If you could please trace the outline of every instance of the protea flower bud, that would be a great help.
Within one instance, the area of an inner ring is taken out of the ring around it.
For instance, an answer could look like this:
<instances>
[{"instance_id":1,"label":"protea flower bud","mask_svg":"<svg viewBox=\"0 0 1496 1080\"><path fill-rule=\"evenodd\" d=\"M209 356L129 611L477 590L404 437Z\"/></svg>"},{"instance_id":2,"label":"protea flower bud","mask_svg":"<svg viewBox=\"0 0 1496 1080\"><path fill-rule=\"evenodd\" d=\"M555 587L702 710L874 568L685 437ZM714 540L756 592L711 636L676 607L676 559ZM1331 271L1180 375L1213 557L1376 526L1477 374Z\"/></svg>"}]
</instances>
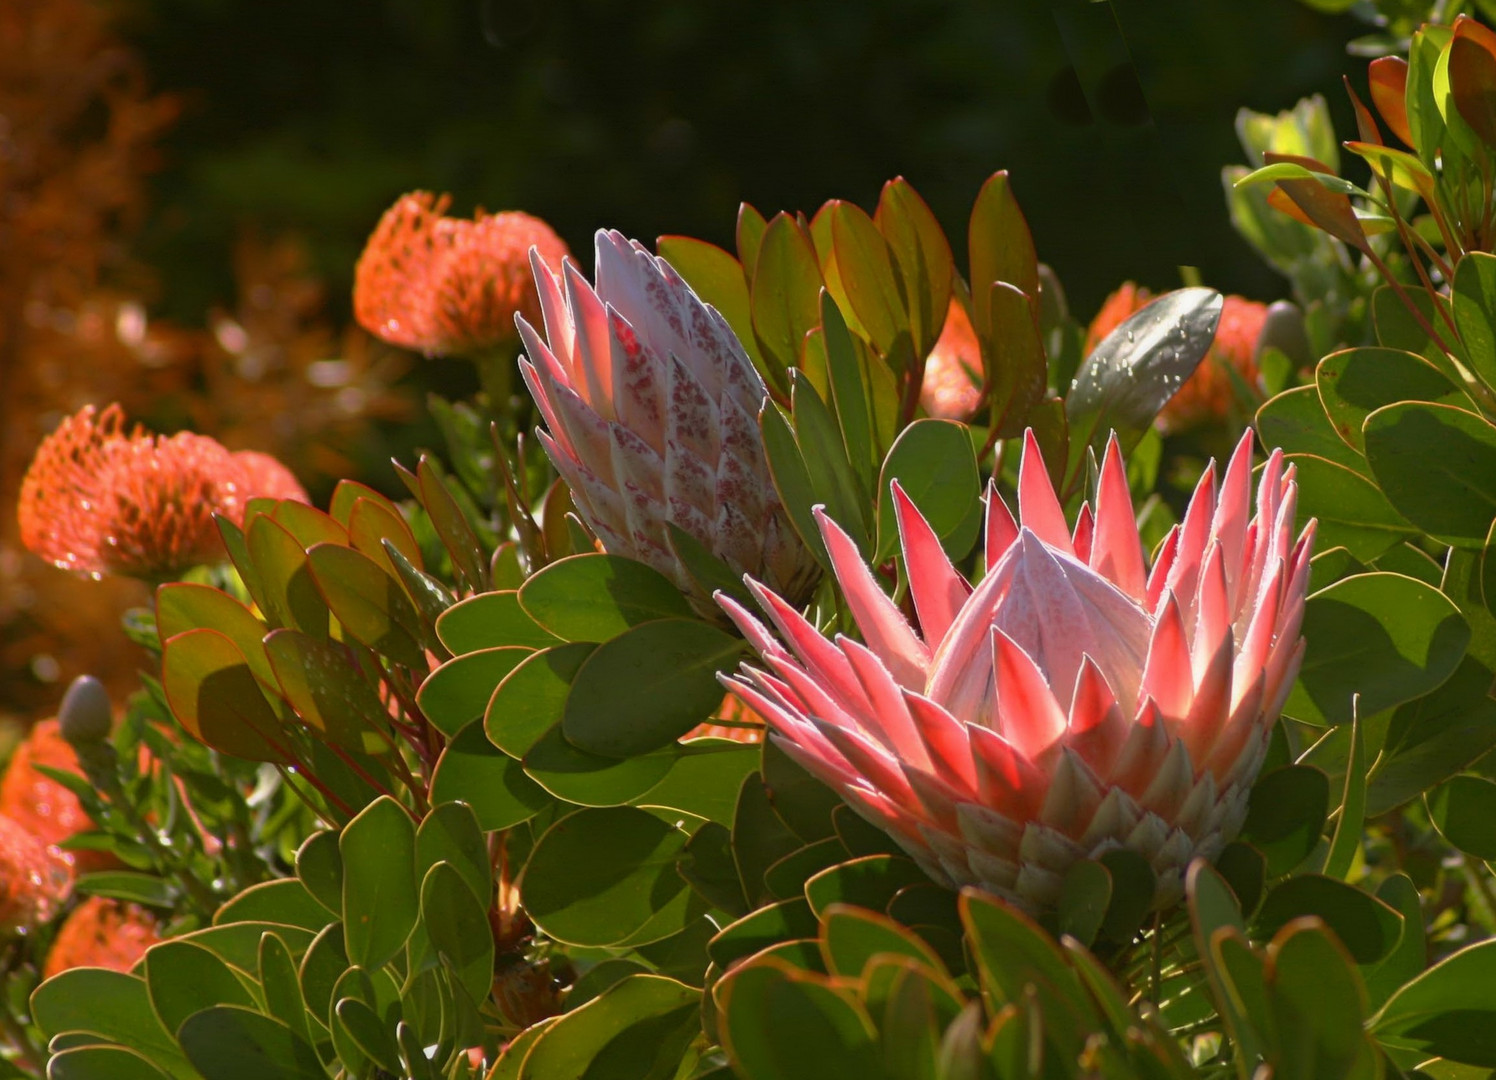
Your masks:
<instances>
[{"instance_id":1,"label":"protea flower bud","mask_svg":"<svg viewBox=\"0 0 1496 1080\"><path fill-rule=\"evenodd\" d=\"M767 721L781 747L887 832L936 880L949 886L976 885L1036 911L1052 906L1071 864L1121 846L1144 855L1157 873L1156 905L1176 900L1190 859L1214 857L1239 828L1277 716L1297 674L1313 524L1294 542L1295 483L1276 450L1263 471L1252 521L1250 434L1242 439L1218 489L1213 462L1202 478L1182 522L1167 537L1150 572L1146 569L1120 452L1114 438L1104 456L1095 508L1085 507L1072 534L1030 433L1021 464L1018 524L994 490L987 495L985 575L975 589L952 568L933 531L899 487L894 489L906 570L922 632L916 633L861 560L854 542L824 514L819 520L844 596L865 641L828 640L781 598L755 581L750 587L790 647L786 648L740 605L718 596L769 667L725 682Z\"/></svg>"},{"instance_id":2,"label":"protea flower bud","mask_svg":"<svg viewBox=\"0 0 1496 1080\"><path fill-rule=\"evenodd\" d=\"M520 368L546 423L539 439L569 487L581 515L608 552L639 559L669 577L706 612L716 610L677 556L666 525L681 528L737 574L752 573L786 596L801 598L816 579L816 563L795 534L770 479L757 417L766 397L765 386L726 320L698 297L668 263L616 232L598 231L595 291L568 258L559 276L550 273L536 251L531 256L540 296L547 341L525 320L518 321L526 354Z\"/></svg>"},{"instance_id":3,"label":"protea flower bud","mask_svg":"<svg viewBox=\"0 0 1496 1080\"><path fill-rule=\"evenodd\" d=\"M123 412L116 403L99 412L91 404L67 419L41 443L22 483L18 511L21 541L31 551L59 567L99 577L108 574L125 574L150 579L169 578L194 565L221 560L225 555L213 515L222 514L239 523L249 499L263 494L306 501L307 495L289 471L273 458L254 452L233 453L211 438L185 432L167 437L125 431Z\"/></svg>"},{"instance_id":4,"label":"protea flower bud","mask_svg":"<svg viewBox=\"0 0 1496 1080\"><path fill-rule=\"evenodd\" d=\"M112 707L107 691L99 680L89 675L80 675L72 682L64 696L58 711L57 726L62 738L74 746L89 745L106 740L112 731L113 723Z\"/></svg>"}]
</instances>

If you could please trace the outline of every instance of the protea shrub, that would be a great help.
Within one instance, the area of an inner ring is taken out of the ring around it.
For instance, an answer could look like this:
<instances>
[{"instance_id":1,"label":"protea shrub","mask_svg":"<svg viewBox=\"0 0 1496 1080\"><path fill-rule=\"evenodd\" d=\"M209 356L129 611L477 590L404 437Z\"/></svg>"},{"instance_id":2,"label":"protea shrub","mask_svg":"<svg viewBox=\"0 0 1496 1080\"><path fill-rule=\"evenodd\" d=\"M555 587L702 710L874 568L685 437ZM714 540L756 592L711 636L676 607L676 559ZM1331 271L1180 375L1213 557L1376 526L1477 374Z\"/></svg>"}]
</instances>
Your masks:
<instances>
[{"instance_id":1,"label":"protea shrub","mask_svg":"<svg viewBox=\"0 0 1496 1080\"><path fill-rule=\"evenodd\" d=\"M1030 432L1021 461L1017 520L992 488L986 506L985 575L973 586L954 569L930 526L897 484L893 493L918 632L883 590L848 535L823 513L818 521L846 602L863 640L827 639L769 584L748 583L782 638L727 596L718 598L765 662L724 682L761 716L785 751L896 840L936 880L951 887L975 885L1038 912L1056 903L1066 871L1077 861L1123 847L1145 856L1156 874L1155 905L1168 905L1181 895L1185 868L1196 855L1212 859L1240 829L1275 720L1298 672L1313 523L1294 540L1296 485L1279 451L1269 457L1252 504L1252 436L1243 437L1219 484L1213 462L1199 482L1185 515L1147 568L1118 444L1107 445L1095 500L1070 529Z\"/></svg>"},{"instance_id":2,"label":"protea shrub","mask_svg":"<svg viewBox=\"0 0 1496 1080\"><path fill-rule=\"evenodd\" d=\"M683 563L669 527L680 529L738 575L750 573L780 594L799 600L816 581L816 564L796 535L771 481L757 418L768 392L726 319L699 298L669 264L614 230L596 233L596 287L591 286L569 258L554 275L536 250L530 256L539 290L545 338L522 316L519 325L525 352L520 368L546 423L539 440L569 488L581 516L607 552L639 559L672 579L704 611L715 611L708 593Z\"/></svg>"}]
</instances>

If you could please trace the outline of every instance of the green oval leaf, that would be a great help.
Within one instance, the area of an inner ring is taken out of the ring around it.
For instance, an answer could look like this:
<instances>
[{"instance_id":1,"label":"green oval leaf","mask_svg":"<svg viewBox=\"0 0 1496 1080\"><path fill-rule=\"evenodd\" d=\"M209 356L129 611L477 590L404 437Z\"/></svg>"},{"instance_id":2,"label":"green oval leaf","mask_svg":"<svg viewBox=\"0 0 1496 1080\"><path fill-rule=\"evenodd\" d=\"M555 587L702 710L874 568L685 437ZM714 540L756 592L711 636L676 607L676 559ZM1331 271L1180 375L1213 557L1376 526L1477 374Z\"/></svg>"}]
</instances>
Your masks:
<instances>
[{"instance_id":1,"label":"green oval leaf","mask_svg":"<svg viewBox=\"0 0 1496 1080\"><path fill-rule=\"evenodd\" d=\"M561 643L561 639L536 623L520 605L517 591L512 590L478 594L465 599L443 612L436 622L436 631L443 645L456 656L496 647L517 646L532 649L541 649Z\"/></svg>"},{"instance_id":2,"label":"green oval leaf","mask_svg":"<svg viewBox=\"0 0 1496 1080\"><path fill-rule=\"evenodd\" d=\"M453 972L475 1002L486 1001L494 980L494 943L485 905L475 896L464 875L446 861L439 861L426 873L421 889L421 920L433 949L451 965Z\"/></svg>"},{"instance_id":3,"label":"green oval leaf","mask_svg":"<svg viewBox=\"0 0 1496 1080\"><path fill-rule=\"evenodd\" d=\"M978 537L981 519L981 483L968 427L952 421L925 419L914 422L900 434L884 461L879 479L878 538L876 561L883 562L898 549L898 536L891 485L895 479L923 514L953 560L965 557Z\"/></svg>"},{"instance_id":4,"label":"green oval leaf","mask_svg":"<svg viewBox=\"0 0 1496 1080\"><path fill-rule=\"evenodd\" d=\"M161 1071L146 1058L132 1050L115 1046L83 1046L52 1054L47 1063L48 1080L166 1080L167 1074Z\"/></svg>"},{"instance_id":5,"label":"green oval leaf","mask_svg":"<svg viewBox=\"0 0 1496 1080\"><path fill-rule=\"evenodd\" d=\"M325 1080L327 1075L315 1051L281 1022L248 1009L229 1006L220 1006L196 1012L183 1023L178 1037L189 1059L206 1080Z\"/></svg>"},{"instance_id":6,"label":"green oval leaf","mask_svg":"<svg viewBox=\"0 0 1496 1080\"><path fill-rule=\"evenodd\" d=\"M1357 559L1365 562L1378 558L1405 537L1417 535L1417 530L1398 514L1375 484L1350 469L1323 458L1305 454L1287 455L1286 461L1295 465L1301 514L1318 520L1317 543L1322 551L1342 545Z\"/></svg>"},{"instance_id":7,"label":"green oval leaf","mask_svg":"<svg viewBox=\"0 0 1496 1080\"><path fill-rule=\"evenodd\" d=\"M221 752L248 760L290 764L292 760L279 722L238 646L229 637L213 629L195 629L173 636L164 646L162 661L162 685L174 716L193 737Z\"/></svg>"},{"instance_id":8,"label":"green oval leaf","mask_svg":"<svg viewBox=\"0 0 1496 1080\"><path fill-rule=\"evenodd\" d=\"M268 627L237 600L221 590L205 585L187 582L173 582L161 586L156 592L156 628L162 644L179 634L201 628L214 629L230 638L243 654L252 671L268 686L274 688L276 681L261 643Z\"/></svg>"},{"instance_id":9,"label":"green oval leaf","mask_svg":"<svg viewBox=\"0 0 1496 1080\"><path fill-rule=\"evenodd\" d=\"M1454 953L1395 992L1372 1022L1372 1030L1382 1043L1475 1066L1496 1067L1496 1002L1488 991L1496 982L1496 941L1487 940Z\"/></svg>"},{"instance_id":10,"label":"green oval leaf","mask_svg":"<svg viewBox=\"0 0 1496 1080\"><path fill-rule=\"evenodd\" d=\"M303 928L317 933L332 921L326 909L297 877L257 883L244 890L225 903L212 917L215 926L238 922L274 923Z\"/></svg>"},{"instance_id":11,"label":"green oval leaf","mask_svg":"<svg viewBox=\"0 0 1496 1080\"><path fill-rule=\"evenodd\" d=\"M375 729L387 723L388 713L375 686L350 655L349 646L330 640L321 640L297 630L279 629L267 635L264 645L281 690L300 720L325 740L355 752L378 754L389 746Z\"/></svg>"},{"instance_id":12,"label":"green oval leaf","mask_svg":"<svg viewBox=\"0 0 1496 1080\"><path fill-rule=\"evenodd\" d=\"M639 756L669 744L712 715L723 699L716 673L733 668L744 652L743 640L695 619L664 619L640 624L598 647L578 669L564 708L561 732L579 749L605 757L621 759Z\"/></svg>"},{"instance_id":13,"label":"green oval leaf","mask_svg":"<svg viewBox=\"0 0 1496 1080\"><path fill-rule=\"evenodd\" d=\"M500 647L459 655L441 665L424 680L416 696L417 705L431 722L446 735L452 736L484 716L496 689L506 676L533 653L530 649L518 647Z\"/></svg>"},{"instance_id":14,"label":"green oval leaf","mask_svg":"<svg viewBox=\"0 0 1496 1080\"><path fill-rule=\"evenodd\" d=\"M1380 900L1344 882L1317 874L1299 874L1291 877L1268 892L1257 913L1255 923L1265 937L1273 934L1292 920L1307 915L1318 916L1332 929L1358 964L1374 964L1389 954L1396 945L1402 933L1402 918L1396 910Z\"/></svg>"},{"instance_id":15,"label":"green oval leaf","mask_svg":"<svg viewBox=\"0 0 1496 1080\"><path fill-rule=\"evenodd\" d=\"M543 649L526 658L505 677L491 697L484 718L484 728L490 740L514 758L523 758L548 731L560 723L573 680L582 664L598 646L590 643L579 642Z\"/></svg>"},{"instance_id":16,"label":"green oval leaf","mask_svg":"<svg viewBox=\"0 0 1496 1080\"><path fill-rule=\"evenodd\" d=\"M420 621L418 613L399 582L373 559L351 548L325 542L312 547L307 554L312 576L329 609L346 631L360 642L396 663L420 670L426 669L425 651L419 643Z\"/></svg>"},{"instance_id":17,"label":"green oval leaf","mask_svg":"<svg viewBox=\"0 0 1496 1080\"><path fill-rule=\"evenodd\" d=\"M1379 409L1367 418L1364 428L1367 458L1374 475L1388 499L1406 519L1440 540L1453 546L1483 548L1496 514L1496 427L1478 415L1451 406L1406 401Z\"/></svg>"},{"instance_id":18,"label":"green oval leaf","mask_svg":"<svg viewBox=\"0 0 1496 1080\"><path fill-rule=\"evenodd\" d=\"M1287 873L1303 861L1319 842L1328 810L1329 782L1325 773L1308 765L1288 765L1261 776L1251 791L1247 817L1240 836L1261 851L1267 861L1267 875L1272 878Z\"/></svg>"},{"instance_id":19,"label":"green oval leaf","mask_svg":"<svg viewBox=\"0 0 1496 1080\"><path fill-rule=\"evenodd\" d=\"M484 832L509 828L528 820L553 801L551 796L525 773L521 763L492 745L480 724L475 722L460 732L449 743L439 760L431 782L431 797L434 802L463 802L470 806Z\"/></svg>"},{"instance_id":20,"label":"green oval leaf","mask_svg":"<svg viewBox=\"0 0 1496 1080\"><path fill-rule=\"evenodd\" d=\"M1299 678L1283 709L1295 719L1318 725L1350 722L1352 695L1359 694L1361 715L1369 716L1426 694L1448 679L1460 662L1469 640L1470 630L1454 605L1438 590L1422 582L1396 574L1374 573L1349 576L1312 595L1307 601L1302 631L1307 643Z\"/></svg>"},{"instance_id":21,"label":"green oval leaf","mask_svg":"<svg viewBox=\"0 0 1496 1080\"><path fill-rule=\"evenodd\" d=\"M254 1008L254 1000L229 967L212 952L198 945L177 940L160 943L147 950L144 960L144 970L153 1008L168 1031L177 1031L188 1017L209 1005L237 1005Z\"/></svg>"},{"instance_id":22,"label":"green oval leaf","mask_svg":"<svg viewBox=\"0 0 1496 1080\"><path fill-rule=\"evenodd\" d=\"M700 992L662 975L638 974L625 977L548 1027L526 1055L519 1074L520 1080L543 1080L601 1075L664 1077L677 1067L691 1039L700 1034Z\"/></svg>"},{"instance_id":23,"label":"green oval leaf","mask_svg":"<svg viewBox=\"0 0 1496 1080\"><path fill-rule=\"evenodd\" d=\"M1473 250L1460 260L1456 268L1452 300L1454 316L1471 370L1489 387L1496 389L1496 255Z\"/></svg>"},{"instance_id":24,"label":"green oval leaf","mask_svg":"<svg viewBox=\"0 0 1496 1080\"><path fill-rule=\"evenodd\" d=\"M66 1032L87 1032L135 1049L179 1078L193 1076L175 1040L164 1028L152 1006L144 978L99 968L72 968L42 983L31 995L30 1008L33 1021L49 1041Z\"/></svg>"},{"instance_id":25,"label":"green oval leaf","mask_svg":"<svg viewBox=\"0 0 1496 1080\"><path fill-rule=\"evenodd\" d=\"M344 868L342 902L344 936L349 960L366 969L378 968L390 960L403 946L415 924L419 905L415 877L415 827L407 811L391 798L382 796L362 811L344 828L338 844Z\"/></svg>"},{"instance_id":26,"label":"green oval leaf","mask_svg":"<svg viewBox=\"0 0 1496 1080\"><path fill-rule=\"evenodd\" d=\"M644 564L628 558L603 554L583 554L556 561L532 576L518 591L518 599L525 612L537 623L561 639L574 642L605 642L641 623L663 618L693 618L691 607L671 581Z\"/></svg>"},{"instance_id":27,"label":"green oval leaf","mask_svg":"<svg viewBox=\"0 0 1496 1080\"><path fill-rule=\"evenodd\" d=\"M1316 387L1324 409L1338 435L1357 452L1365 453L1363 429L1366 418L1379 408L1402 401L1444 402L1452 405L1468 400L1444 374L1420 356L1400 350L1377 347L1366 347L1339 351L1322 359L1316 369Z\"/></svg>"},{"instance_id":28,"label":"green oval leaf","mask_svg":"<svg viewBox=\"0 0 1496 1080\"><path fill-rule=\"evenodd\" d=\"M1116 430L1126 449L1147 429L1163 406L1193 372L1212 345L1223 302L1220 294L1208 288L1186 288L1165 294L1125 320L1095 348L1077 372L1066 400L1066 413L1072 429L1071 461L1088 445L1099 452L1109 431Z\"/></svg>"},{"instance_id":29,"label":"green oval leaf","mask_svg":"<svg viewBox=\"0 0 1496 1080\"><path fill-rule=\"evenodd\" d=\"M1496 861L1496 783L1481 777L1461 775L1450 779L1425 795L1430 818L1444 839L1460 850L1484 860Z\"/></svg>"},{"instance_id":30,"label":"green oval leaf","mask_svg":"<svg viewBox=\"0 0 1496 1080\"><path fill-rule=\"evenodd\" d=\"M644 811L629 807L584 809L563 818L542 835L528 861L521 886L525 910L540 928L559 941L578 946L613 946L632 938L647 926L655 927L654 941L681 930L688 921L689 888L675 869L689 834Z\"/></svg>"}]
</instances>

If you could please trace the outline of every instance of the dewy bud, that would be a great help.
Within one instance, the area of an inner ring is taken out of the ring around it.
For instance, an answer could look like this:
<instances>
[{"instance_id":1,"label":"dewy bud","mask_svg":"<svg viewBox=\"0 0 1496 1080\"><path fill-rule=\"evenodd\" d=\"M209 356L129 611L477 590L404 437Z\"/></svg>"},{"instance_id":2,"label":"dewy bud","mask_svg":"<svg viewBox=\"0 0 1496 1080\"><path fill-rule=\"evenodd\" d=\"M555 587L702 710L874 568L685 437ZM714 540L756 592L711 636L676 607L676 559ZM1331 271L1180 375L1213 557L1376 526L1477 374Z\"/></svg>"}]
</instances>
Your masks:
<instances>
[{"instance_id":1,"label":"dewy bud","mask_svg":"<svg viewBox=\"0 0 1496 1080\"><path fill-rule=\"evenodd\" d=\"M61 735L76 748L108 739L112 729L112 708L107 691L97 679L89 675L81 675L72 682L63 699L58 714Z\"/></svg>"}]
</instances>

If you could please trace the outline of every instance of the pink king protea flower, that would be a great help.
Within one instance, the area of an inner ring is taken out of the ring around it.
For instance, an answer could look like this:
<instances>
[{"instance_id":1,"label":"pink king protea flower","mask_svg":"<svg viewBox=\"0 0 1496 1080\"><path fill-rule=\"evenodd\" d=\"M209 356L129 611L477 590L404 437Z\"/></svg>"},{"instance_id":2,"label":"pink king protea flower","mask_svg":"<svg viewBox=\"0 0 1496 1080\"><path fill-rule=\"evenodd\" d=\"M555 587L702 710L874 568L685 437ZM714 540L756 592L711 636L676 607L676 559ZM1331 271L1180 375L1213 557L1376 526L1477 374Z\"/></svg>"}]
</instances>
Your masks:
<instances>
[{"instance_id":1,"label":"pink king protea flower","mask_svg":"<svg viewBox=\"0 0 1496 1080\"><path fill-rule=\"evenodd\" d=\"M533 248L531 254L548 344L524 318L517 319L526 353L520 367L548 428L539 433L544 449L569 486L579 512L608 552L639 559L670 578L705 611L717 612L709 597L678 558L666 523L689 534L736 573L758 575L775 591L798 600L816 580L813 559L795 534L770 479L757 417L766 397L766 388L723 316L700 300L668 263L616 232L597 232L595 291L568 257L554 276Z\"/></svg>"},{"instance_id":2,"label":"pink king protea flower","mask_svg":"<svg viewBox=\"0 0 1496 1080\"><path fill-rule=\"evenodd\" d=\"M717 597L767 663L725 683L768 722L773 739L868 819L887 831L934 879L948 886L976 885L1036 911L1053 906L1071 864L1122 846L1146 856L1157 874L1156 906L1175 901L1192 857L1213 858L1240 828L1272 727L1298 671L1313 525L1293 540L1296 485L1276 450L1263 471L1251 520L1251 433L1241 440L1218 490L1214 462L1202 477L1181 524L1171 531L1148 572L1116 439L1107 446L1094 509L1085 506L1072 533L1030 432L1025 443L1018 492L1020 526L992 488L987 499L984 578L974 587L953 569L933 531L897 484L893 488L907 574L921 632L917 633L864 564L853 541L823 513L818 520L840 584L865 644L843 636L828 641L788 603L756 581L749 586L790 648L730 597Z\"/></svg>"}]
</instances>

